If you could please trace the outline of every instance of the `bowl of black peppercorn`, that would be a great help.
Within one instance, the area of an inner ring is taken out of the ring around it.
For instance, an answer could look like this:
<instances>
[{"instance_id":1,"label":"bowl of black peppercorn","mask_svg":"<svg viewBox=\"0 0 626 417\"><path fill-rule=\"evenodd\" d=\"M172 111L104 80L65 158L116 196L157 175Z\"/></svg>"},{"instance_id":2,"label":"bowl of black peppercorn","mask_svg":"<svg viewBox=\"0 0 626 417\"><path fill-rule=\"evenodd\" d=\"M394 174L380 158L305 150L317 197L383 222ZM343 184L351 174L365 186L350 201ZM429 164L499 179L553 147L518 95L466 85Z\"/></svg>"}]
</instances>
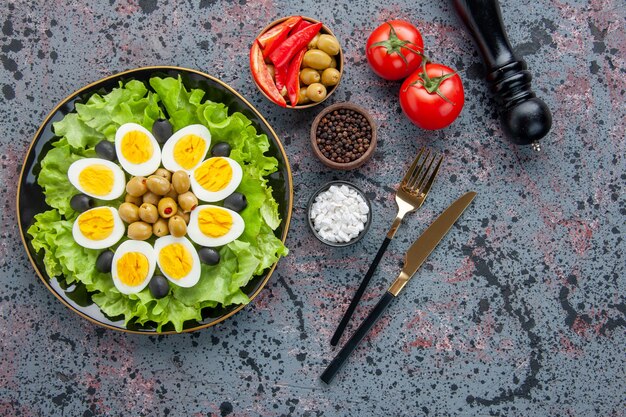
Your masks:
<instances>
[{"instance_id":1,"label":"bowl of black peppercorn","mask_svg":"<svg viewBox=\"0 0 626 417\"><path fill-rule=\"evenodd\" d=\"M351 170L361 166L370 159L375 149L377 141L376 125L367 111L361 107L349 102L333 104L320 112L312 124L310 136L313 151L323 164L331 168L341 170Z\"/></svg>"}]
</instances>

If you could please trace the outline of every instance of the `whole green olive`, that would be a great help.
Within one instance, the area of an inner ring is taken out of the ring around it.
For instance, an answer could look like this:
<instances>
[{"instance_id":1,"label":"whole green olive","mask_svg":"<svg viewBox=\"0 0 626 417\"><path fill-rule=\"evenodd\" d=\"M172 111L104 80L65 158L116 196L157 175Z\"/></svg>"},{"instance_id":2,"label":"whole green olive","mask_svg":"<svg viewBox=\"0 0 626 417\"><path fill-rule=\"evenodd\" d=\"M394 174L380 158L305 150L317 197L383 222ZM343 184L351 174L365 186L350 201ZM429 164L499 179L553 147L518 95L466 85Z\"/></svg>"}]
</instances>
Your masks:
<instances>
[{"instance_id":1,"label":"whole green olive","mask_svg":"<svg viewBox=\"0 0 626 417\"><path fill-rule=\"evenodd\" d=\"M157 205L161 197L158 195L150 191L149 191L143 195L142 199L143 203L148 203L156 206Z\"/></svg>"},{"instance_id":2,"label":"whole green olive","mask_svg":"<svg viewBox=\"0 0 626 417\"><path fill-rule=\"evenodd\" d=\"M153 175L159 176L164 178L168 180L168 181L172 181L171 180L172 173L168 170L164 168L158 168L154 173Z\"/></svg>"},{"instance_id":3,"label":"whole green olive","mask_svg":"<svg viewBox=\"0 0 626 417\"><path fill-rule=\"evenodd\" d=\"M180 170L173 173L172 179L172 184L175 190L178 194L182 194L189 190L190 186L190 182L189 175L184 170Z\"/></svg>"},{"instance_id":4,"label":"whole green olive","mask_svg":"<svg viewBox=\"0 0 626 417\"><path fill-rule=\"evenodd\" d=\"M143 200L141 196L133 196L129 194L126 194L124 198L124 201L128 203L131 203L137 206L140 206L143 202Z\"/></svg>"},{"instance_id":5,"label":"whole green olive","mask_svg":"<svg viewBox=\"0 0 626 417\"><path fill-rule=\"evenodd\" d=\"M152 228L153 230L153 234L158 237L161 237L169 234L168 222L165 218L160 218L153 224Z\"/></svg>"},{"instance_id":6,"label":"whole green olive","mask_svg":"<svg viewBox=\"0 0 626 417\"><path fill-rule=\"evenodd\" d=\"M141 176L137 176L130 179L126 186L126 192L132 196L138 197L143 195L148 191L146 178Z\"/></svg>"},{"instance_id":7,"label":"whole green olive","mask_svg":"<svg viewBox=\"0 0 626 417\"><path fill-rule=\"evenodd\" d=\"M184 212L189 212L193 210L198 204L198 200L196 196L190 191L179 195L178 198L178 203Z\"/></svg>"},{"instance_id":8,"label":"whole green olive","mask_svg":"<svg viewBox=\"0 0 626 417\"><path fill-rule=\"evenodd\" d=\"M338 54L340 50L339 42L337 40L334 36L326 34L322 34L319 38L317 44L317 48L325 52L329 55L333 56Z\"/></svg>"},{"instance_id":9,"label":"whole green olive","mask_svg":"<svg viewBox=\"0 0 626 417\"><path fill-rule=\"evenodd\" d=\"M321 70L325 69L329 67L331 62L331 57L325 52L321 50L317 49L311 49L306 52L303 58L303 63L305 67Z\"/></svg>"},{"instance_id":10,"label":"whole green olive","mask_svg":"<svg viewBox=\"0 0 626 417\"><path fill-rule=\"evenodd\" d=\"M326 88L323 84L319 83L315 83L308 86L306 91L307 96L310 100L315 102L319 102L326 98L327 92Z\"/></svg>"},{"instance_id":11,"label":"whole green olive","mask_svg":"<svg viewBox=\"0 0 626 417\"><path fill-rule=\"evenodd\" d=\"M299 95L297 104L300 105L310 103L310 101L311 101L307 95L306 96L307 88L305 87L301 87L299 90Z\"/></svg>"},{"instance_id":12,"label":"whole green olive","mask_svg":"<svg viewBox=\"0 0 626 417\"><path fill-rule=\"evenodd\" d=\"M182 216L186 224L189 224L190 218L190 214L189 212L185 213L186 212L179 211L178 214L180 216Z\"/></svg>"},{"instance_id":13,"label":"whole green olive","mask_svg":"<svg viewBox=\"0 0 626 417\"><path fill-rule=\"evenodd\" d=\"M173 184L170 185L170 189L168 192L164 197L167 197L177 200L178 194L174 188Z\"/></svg>"},{"instance_id":14,"label":"whole green olive","mask_svg":"<svg viewBox=\"0 0 626 417\"><path fill-rule=\"evenodd\" d=\"M169 219L168 224L169 231L172 236L177 237L181 237L185 235L187 231L187 226L183 217L179 215L175 215Z\"/></svg>"},{"instance_id":15,"label":"whole green olive","mask_svg":"<svg viewBox=\"0 0 626 417\"><path fill-rule=\"evenodd\" d=\"M159 201L158 206L158 212L161 217L167 219L175 215L178 211L178 207L174 199L167 197L165 197Z\"/></svg>"},{"instance_id":16,"label":"whole green olive","mask_svg":"<svg viewBox=\"0 0 626 417\"><path fill-rule=\"evenodd\" d=\"M152 229L153 231L152 225L142 221L137 221L129 224L127 231L127 235L130 239L137 240L146 240L152 236Z\"/></svg>"},{"instance_id":17,"label":"whole green olive","mask_svg":"<svg viewBox=\"0 0 626 417\"><path fill-rule=\"evenodd\" d=\"M119 206L118 211L121 219L125 222L130 224L139 220L139 207L133 203L125 202Z\"/></svg>"},{"instance_id":18,"label":"whole green olive","mask_svg":"<svg viewBox=\"0 0 626 417\"><path fill-rule=\"evenodd\" d=\"M337 59L335 57L331 57L331 63L329 67L330 68L337 68Z\"/></svg>"},{"instance_id":19,"label":"whole green olive","mask_svg":"<svg viewBox=\"0 0 626 417\"><path fill-rule=\"evenodd\" d=\"M143 203L139 208L139 215L140 219L147 223L153 224L158 220L159 214L156 206L152 204L147 203Z\"/></svg>"},{"instance_id":20,"label":"whole green olive","mask_svg":"<svg viewBox=\"0 0 626 417\"><path fill-rule=\"evenodd\" d=\"M311 68L303 68L300 72L299 77L301 82L306 85L309 85L320 81L320 76L319 72Z\"/></svg>"},{"instance_id":21,"label":"whole green olive","mask_svg":"<svg viewBox=\"0 0 626 417\"><path fill-rule=\"evenodd\" d=\"M321 78L321 81L324 86L332 86L336 85L339 81L340 77L340 75L339 71L333 68L328 68L323 71Z\"/></svg>"},{"instance_id":22,"label":"whole green olive","mask_svg":"<svg viewBox=\"0 0 626 417\"><path fill-rule=\"evenodd\" d=\"M320 33L316 34L314 38L308 43L307 48L308 49L313 49L317 48L317 43L320 37Z\"/></svg>"},{"instance_id":23,"label":"whole green olive","mask_svg":"<svg viewBox=\"0 0 626 417\"><path fill-rule=\"evenodd\" d=\"M168 193L170 188L170 182L166 179L162 177L155 175L150 175L146 181L146 183L148 190L158 195L162 196Z\"/></svg>"}]
</instances>

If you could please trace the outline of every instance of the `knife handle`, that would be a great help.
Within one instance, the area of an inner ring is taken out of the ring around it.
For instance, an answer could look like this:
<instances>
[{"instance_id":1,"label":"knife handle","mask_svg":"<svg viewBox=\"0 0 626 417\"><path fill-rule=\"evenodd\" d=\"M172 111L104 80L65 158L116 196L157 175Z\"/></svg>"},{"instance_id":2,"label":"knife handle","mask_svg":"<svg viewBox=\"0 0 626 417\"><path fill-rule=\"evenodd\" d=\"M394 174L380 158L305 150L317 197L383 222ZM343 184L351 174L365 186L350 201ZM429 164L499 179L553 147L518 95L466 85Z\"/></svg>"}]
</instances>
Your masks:
<instances>
[{"instance_id":1,"label":"knife handle","mask_svg":"<svg viewBox=\"0 0 626 417\"><path fill-rule=\"evenodd\" d=\"M371 328L378 320L391 302L395 298L394 295L387 291L381 298L377 304L362 323L321 375L320 379L327 384L329 384L345 362Z\"/></svg>"},{"instance_id":2,"label":"knife handle","mask_svg":"<svg viewBox=\"0 0 626 417\"><path fill-rule=\"evenodd\" d=\"M332 346L336 346L340 339L343 333L367 287L378 265L391 241L390 237L386 237L376 255L365 276L361 282L341 320L331 339L330 343Z\"/></svg>"}]
</instances>

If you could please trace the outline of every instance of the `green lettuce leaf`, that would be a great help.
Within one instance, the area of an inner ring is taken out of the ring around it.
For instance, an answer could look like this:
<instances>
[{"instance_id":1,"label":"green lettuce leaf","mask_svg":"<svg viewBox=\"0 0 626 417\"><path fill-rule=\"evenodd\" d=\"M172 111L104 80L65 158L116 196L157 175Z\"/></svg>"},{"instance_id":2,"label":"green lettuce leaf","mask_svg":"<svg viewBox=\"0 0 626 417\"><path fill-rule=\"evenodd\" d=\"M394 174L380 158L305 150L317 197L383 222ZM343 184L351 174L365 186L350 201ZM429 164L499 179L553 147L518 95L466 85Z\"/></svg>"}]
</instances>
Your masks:
<instances>
[{"instance_id":1,"label":"green lettuce leaf","mask_svg":"<svg viewBox=\"0 0 626 417\"><path fill-rule=\"evenodd\" d=\"M37 179L38 183L43 189L45 195L46 203L53 208L57 209L61 215L68 216L75 214L74 210L70 206L70 198L78 192L69 181L67 174L70 165L74 162L82 158L95 156L93 149L85 150L80 147L73 151L66 136L53 145L41 162L41 170Z\"/></svg>"},{"instance_id":2,"label":"green lettuce leaf","mask_svg":"<svg viewBox=\"0 0 626 417\"><path fill-rule=\"evenodd\" d=\"M163 116L158 104L160 96L148 91L142 82L133 80L114 89L109 93L103 96L93 94L85 104L76 103L76 109L78 116L85 124L105 137L110 141L114 141L115 133L120 125L127 123L138 123L150 131L155 120ZM55 131L57 135L62 136L59 132Z\"/></svg>"},{"instance_id":3,"label":"green lettuce leaf","mask_svg":"<svg viewBox=\"0 0 626 417\"><path fill-rule=\"evenodd\" d=\"M61 121L53 123L54 132L57 136L64 137L67 144L77 150L83 150L89 147L93 148L99 142L105 138L103 134L99 132L85 123L77 113L70 113L61 120Z\"/></svg>"},{"instance_id":4,"label":"green lettuce leaf","mask_svg":"<svg viewBox=\"0 0 626 417\"><path fill-rule=\"evenodd\" d=\"M159 96L170 118L174 131L176 131L188 125L195 124L199 122L196 116L196 108L200 103L205 93L203 90L195 89L188 91L183 84L180 75L177 79L169 77L165 78L154 77L149 80L150 85Z\"/></svg>"}]
</instances>

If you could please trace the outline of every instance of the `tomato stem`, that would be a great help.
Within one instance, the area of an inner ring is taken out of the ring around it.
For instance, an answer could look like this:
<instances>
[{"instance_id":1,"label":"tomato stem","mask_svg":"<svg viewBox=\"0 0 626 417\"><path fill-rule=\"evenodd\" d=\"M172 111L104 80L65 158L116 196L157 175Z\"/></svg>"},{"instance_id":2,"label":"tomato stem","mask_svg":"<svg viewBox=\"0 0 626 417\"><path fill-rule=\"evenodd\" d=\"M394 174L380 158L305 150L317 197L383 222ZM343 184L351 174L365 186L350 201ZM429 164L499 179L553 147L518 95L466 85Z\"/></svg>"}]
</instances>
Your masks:
<instances>
[{"instance_id":1,"label":"tomato stem","mask_svg":"<svg viewBox=\"0 0 626 417\"><path fill-rule=\"evenodd\" d=\"M402 48L406 49L415 54L421 56L425 60L429 59L424 55L423 51L419 51L420 47L411 41L399 39L394 27L391 23L385 22L390 28L388 40L374 43L370 46L370 50L376 47L384 47L388 56L396 52L408 68L409 64L405 56L402 52ZM406 46L408 45L412 46L412 47ZM411 48L415 47L415 49Z\"/></svg>"},{"instance_id":2,"label":"tomato stem","mask_svg":"<svg viewBox=\"0 0 626 417\"><path fill-rule=\"evenodd\" d=\"M444 100L453 105L457 105L451 101L440 91L440 87L443 82L448 79L458 74L458 72L456 71L447 74L443 74L438 77L429 77L429 76L426 70L426 64L428 60L424 60L422 64L422 71L419 75L421 78L410 84L410 86L414 86L415 84L419 84L430 94L435 93Z\"/></svg>"}]
</instances>

